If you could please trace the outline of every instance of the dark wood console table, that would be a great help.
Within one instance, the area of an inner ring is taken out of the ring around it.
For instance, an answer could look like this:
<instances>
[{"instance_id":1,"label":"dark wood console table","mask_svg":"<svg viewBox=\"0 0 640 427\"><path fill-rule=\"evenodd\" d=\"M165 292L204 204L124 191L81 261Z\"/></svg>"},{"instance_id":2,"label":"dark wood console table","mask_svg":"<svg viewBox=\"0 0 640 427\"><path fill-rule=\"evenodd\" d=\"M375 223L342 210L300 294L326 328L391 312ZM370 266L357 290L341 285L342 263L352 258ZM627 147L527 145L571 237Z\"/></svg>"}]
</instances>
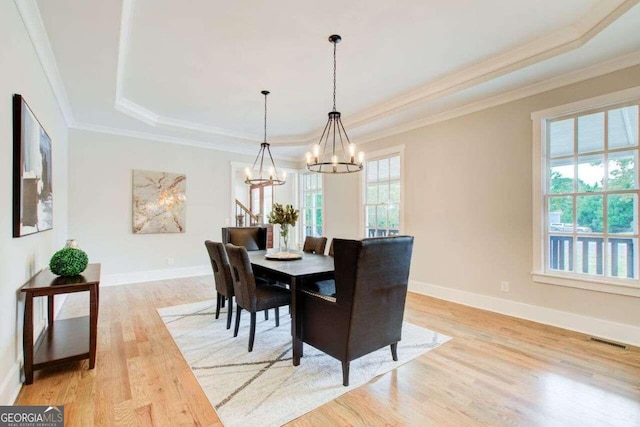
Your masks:
<instances>
[{"instance_id":1,"label":"dark wood console table","mask_svg":"<svg viewBox=\"0 0 640 427\"><path fill-rule=\"evenodd\" d=\"M48 268L41 271L29 280L20 290L26 294L24 314L23 341L25 384L33 384L33 371L44 368L89 358L89 369L94 369L96 360L97 324L99 301L100 264L89 264L87 268L81 275L70 277L59 277L52 273ZM90 296L89 316L58 320L54 322L54 296L58 294L75 293L89 290ZM33 298L47 296L48 300L48 326L34 345L33 308Z\"/></svg>"}]
</instances>

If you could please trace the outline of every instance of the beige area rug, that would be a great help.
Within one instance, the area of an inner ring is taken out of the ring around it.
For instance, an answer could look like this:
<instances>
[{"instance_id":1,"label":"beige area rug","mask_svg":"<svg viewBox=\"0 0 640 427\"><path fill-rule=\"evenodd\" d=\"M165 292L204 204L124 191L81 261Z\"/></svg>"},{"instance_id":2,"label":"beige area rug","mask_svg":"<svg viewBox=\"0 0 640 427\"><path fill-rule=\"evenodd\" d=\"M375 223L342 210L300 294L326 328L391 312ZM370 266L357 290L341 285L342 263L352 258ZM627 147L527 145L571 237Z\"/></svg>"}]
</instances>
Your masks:
<instances>
[{"instance_id":1,"label":"beige area rug","mask_svg":"<svg viewBox=\"0 0 640 427\"><path fill-rule=\"evenodd\" d=\"M398 362L393 362L389 346L351 362L349 388L342 385L341 363L308 345L304 345L304 355L298 368L292 365L290 321L286 308L281 311L281 325L276 328L272 309L270 319L266 322L262 313L257 315L256 334L253 352L248 353L249 314L243 313L240 330L237 338L233 338L233 327L226 331L226 307L221 313L219 319L215 320L215 300L158 309L159 313L201 386L225 426L280 426L401 365L446 342L452 338L405 322L403 326L402 340L398 346Z\"/></svg>"}]
</instances>

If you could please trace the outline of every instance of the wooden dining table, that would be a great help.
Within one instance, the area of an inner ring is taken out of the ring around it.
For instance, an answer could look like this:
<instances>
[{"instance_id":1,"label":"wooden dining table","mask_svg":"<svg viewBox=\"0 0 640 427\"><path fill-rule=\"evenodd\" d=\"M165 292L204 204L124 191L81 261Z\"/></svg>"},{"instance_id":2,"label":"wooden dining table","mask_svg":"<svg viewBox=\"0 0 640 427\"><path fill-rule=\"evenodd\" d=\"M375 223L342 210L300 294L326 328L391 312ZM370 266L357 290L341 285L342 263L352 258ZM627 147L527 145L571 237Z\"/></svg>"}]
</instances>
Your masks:
<instances>
[{"instance_id":1,"label":"wooden dining table","mask_svg":"<svg viewBox=\"0 0 640 427\"><path fill-rule=\"evenodd\" d=\"M273 260L264 258L268 251L250 251L249 256L253 271L255 276L278 281L289 285L291 293L292 337L293 365L298 366L303 355L303 349L301 337L302 325L302 317L298 300L299 286L306 281L314 281L334 279L334 258L329 256L307 253L303 253L301 259L293 260Z\"/></svg>"}]
</instances>

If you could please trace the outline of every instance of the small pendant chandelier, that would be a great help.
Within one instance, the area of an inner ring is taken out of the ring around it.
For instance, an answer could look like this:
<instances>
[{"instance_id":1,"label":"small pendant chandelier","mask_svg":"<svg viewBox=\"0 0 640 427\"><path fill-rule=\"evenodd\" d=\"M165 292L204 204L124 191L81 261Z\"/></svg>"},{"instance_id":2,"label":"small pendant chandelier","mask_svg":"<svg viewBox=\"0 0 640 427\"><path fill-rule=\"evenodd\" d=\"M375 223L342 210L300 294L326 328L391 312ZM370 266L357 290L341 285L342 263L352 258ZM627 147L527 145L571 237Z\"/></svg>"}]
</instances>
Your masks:
<instances>
[{"instance_id":1,"label":"small pendant chandelier","mask_svg":"<svg viewBox=\"0 0 640 427\"><path fill-rule=\"evenodd\" d=\"M277 169L270 150L270 145L267 141L267 96L270 92L265 90L261 91L265 98L264 121L264 140L261 144L259 152L251 168L248 167L245 169L246 175L245 183L251 185L283 185L286 181L286 171L282 171L282 174L279 176ZM268 154L268 161L271 165L265 165L265 154ZM258 166L259 161L259 169L255 168Z\"/></svg>"},{"instance_id":2,"label":"small pendant chandelier","mask_svg":"<svg viewBox=\"0 0 640 427\"><path fill-rule=\"evenodd\" d=\"M359 152L356 160L356 148L355 144L351 143L341 121L341 113L336 110L336 46L341 40L340 35L332 35L327 39L334 45L333 104L333 110L328 113L328 120L321 137L318 143L314 145L313 152L306 152L306 164L309 171L320 173L349 173L358 172L363 169L364 153ZM345 140L347 145L345 150Z\"/></svg>"}]
</instances>

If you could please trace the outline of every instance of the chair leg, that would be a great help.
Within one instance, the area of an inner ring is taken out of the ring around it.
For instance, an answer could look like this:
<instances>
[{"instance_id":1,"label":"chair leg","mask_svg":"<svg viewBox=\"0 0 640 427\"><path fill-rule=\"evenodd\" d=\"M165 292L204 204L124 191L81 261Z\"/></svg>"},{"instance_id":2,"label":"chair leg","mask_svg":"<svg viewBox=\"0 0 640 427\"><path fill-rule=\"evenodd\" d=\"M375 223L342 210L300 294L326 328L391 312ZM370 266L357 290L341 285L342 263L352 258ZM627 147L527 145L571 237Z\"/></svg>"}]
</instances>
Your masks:
<instances>
[{"instance_id":1,"label":"chair leg","mask_svg":"<svg viewBox=\"0 0 640 427\"><path fill-rule=\"evenodd\" d=\"M222 301L224 298L220 293L217 293L216 302L216 308L215 319L218 320L222 302Z\"/></svg>"},{"instance_id":2,"label":"chair leg","mask_svg":"<svg viewBox=\"0 0 640 427\"><path fill-rule=\"evenodd\" d=\"M226 299L224 297L221 302L221 308L224 308L225 306Z\"/></svg>"},{"instance_id":3,"label":"chair leg","mask_svg":"<svg viewBox=\"0 0 640 427\"><path fill-rule=\"evenodd\" d=\"M269 320L269 318L268 309L266 310L264 310L264 316L265 320Z\"/></svg>"},{"instance_id":4,"label":"chair leg","mask_svg":"<svg viewBox=\"0 0 640 427\"><path fill-rule=\"evenodd\" d=\"M250 330L249 340L248 351L252 353L253 347L255 334L256 320L256 314L257 313L253 312L251 313Z\"/></svg>"},{"instance_id":5,"label":"chair leg","mask_svg":"<svg viewBox=\"0 0 640 427\"><path fill-rule=\"evenodd\" d=\"M349 370L350 362L342 362L343 382L343 386L348 386L349 384Z\"/></svg>"},{"instance_id":6,"label":"chair leg","mask_svg":"<svg viewBox=\"0 0 640 427\"><path fill-rule=\"evenodd\" d=\"M239 305L236 305L236 317L234 333L234 337L237 337L239 329L240 322L240 318L242 309Z\"/></svg>"},{"instance_id":7,"label":"chair leg","mask_svg":"<svg viewBox=\"0 0 640 427\"><path fill-rule=\"evenodd\" d=\"M278 327L280 323L279 314L279 307L275 307L275 323L276 327Z\"/></svg>"},{"instance_id":8,"label":"chair leg","mask_svg":"<svg viewBox=\"0 0 640 427\"><path fill-rule=\"evenodd\" d=\"M227 324L226 329L230 329L232 320L233 310L233 297L229 297L228 306Z\"/></svg>"},{"instance_id":9,"label":"chair leg","mask_svg":"<svg viewBox=\"0 0 640 427\"><path fill-rule=\"evenodd\" d=\"M397 343L390 344L391 350L392 357L394 361L398 361L397 352Z\"/></svg>"}]
</instances>

